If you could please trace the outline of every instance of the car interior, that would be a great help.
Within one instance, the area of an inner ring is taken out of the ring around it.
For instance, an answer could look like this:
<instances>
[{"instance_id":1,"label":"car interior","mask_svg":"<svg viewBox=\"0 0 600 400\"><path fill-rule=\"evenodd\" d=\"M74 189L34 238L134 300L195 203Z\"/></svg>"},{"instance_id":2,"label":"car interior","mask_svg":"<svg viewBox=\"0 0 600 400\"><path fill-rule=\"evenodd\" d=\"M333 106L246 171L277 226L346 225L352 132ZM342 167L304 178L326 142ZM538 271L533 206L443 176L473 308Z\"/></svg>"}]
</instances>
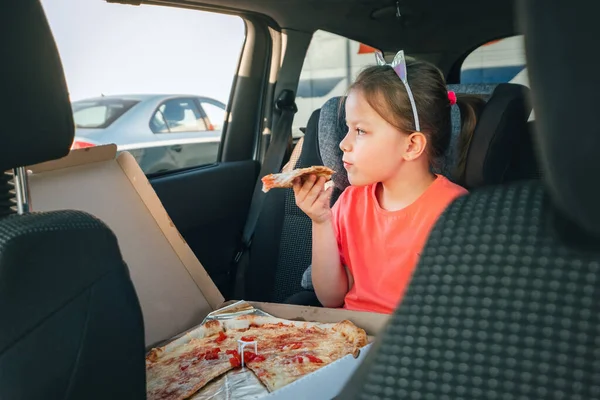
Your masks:
<instances>
[{"instance_id":1,"label":"car interior","mask_svg":"<svg viewBox=\"0 0 600 400\"><path fill-rule=\"evenodd\" d=\"M402 48L409 56L433 62L445 75L449 90L484 98L462 172L456 173L461 109L453 105L451 145L436 170L471 192L450 205L433 229L405 298L339 399L473 399L600 398L600 309L597 283L600 275L598 189L592 184L598 168L593 156L599 141L594 116L596 74L589 50L600 33L595 3L535 0L484 2L480 1L308 0L151 0L105 0L115 6L167 6L237 15L243 18L247 34L229 99L217 163L147 175L150 183L173 222L225 299L284 303L294 294L313 290L303 277L311 263L311 220L296 206L292 189L263 192L260 178L289 164L293 169L323 164L335 170L332 205L349 184L341 160L340 142L346 133L342 95L329 98L302 123L304 135L290 162L294 145L291 130L301 69L314 32L322 29L382 50L387 60ZM67 156L73 143L74 127L67 85L53 35L39 0L0 3L0 45L6 58L5 71L0 78L5 95L1 112L5 122L0 138L0 198L0 399L146 398L144 328L141 305L114 233L97 217L78 210L37 212L28 190L27 166ZM460 67L470 52L489 41L524 33L530 88L516 83L480 84L460 83Z\"/></svg>"}]
</instances>

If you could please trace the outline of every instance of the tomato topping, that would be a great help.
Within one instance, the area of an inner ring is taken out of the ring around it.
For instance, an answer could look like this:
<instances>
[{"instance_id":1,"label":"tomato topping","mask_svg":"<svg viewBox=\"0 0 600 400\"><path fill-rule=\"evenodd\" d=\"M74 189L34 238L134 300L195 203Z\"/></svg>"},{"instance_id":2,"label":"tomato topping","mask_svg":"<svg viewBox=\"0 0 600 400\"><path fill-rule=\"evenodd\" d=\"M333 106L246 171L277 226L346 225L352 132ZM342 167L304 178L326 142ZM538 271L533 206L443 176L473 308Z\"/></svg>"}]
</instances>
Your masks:
<instances>
[{"instance_id":1,"label":"tomato topping","mask_svg":"<svg viewBox=\"0 0 600 400\"><path fill-rule=\"evenodd\" d=\"M241 337L241 340L247 342L252 342L256 340L256 337L252 336L245 336Z\"/></svg>"},{"instance_id":2,"label":"tomato topping","mask_svg":"<svg viewBox=\"0 0 600 400\"><path fill-rule=\"evenodd\" d=\"M228 350L227 349L226 354L233 356L229 359L230 364L235 368L240 367L241 365L241 357L237 350Z\"/></svg>"},{"instance_id":3,"label":"tomato topping","mask_svg":"<svg viewBox=\"0 0 600 400\"><path fill-rule=\"evenodd\" d=\"M303 363L303 357L301 356L296 356L294 360L299 363Z\"/></svg>"},{"instance_id":4,"label":"tomato topping","mask_svg":"<svg viewBox=\"0 0 600 400\"><path fill-rule=\"evenodd\" d=\"M215 339L215 342L218 343L223 342L228 337L221 331L220 331L218 336L219 337Z\"/></svg>"},{"instance_id":5,"label":"tomato topping","mask_svg":"<svg viewBox=\"0 0 600 400\"><path fill-rule=\"evenodd\" d=\"M306 356L311 362L316 363L323 363L323 361L319 358L315 356L308 354Z\"/></svg>"},{"instance_id":6,"label":"tomato topping","mask_svg":"<svg viewBox=\"0 0 600 400\"><path fill-rule=\"evenodd\" d=\"M264 356L260 355L256 355L253 360L255 362L265 361L266 358Z\"/></svg>"},{"instance_id":7,"label":"tomato topping","mask_svg":"<svg viewBox=\"0 0 600 400\"><path fill-rule=\"evenodd\" d=\"M189 365L182 365L181 367L180 365L180 370L183 371L187 370L189 367Z\"/></svg>"},{"instance_id":8,"label":"tomato topping","mask_svg":"<svg viewBox=\"0 0 600 400\"><path fill-rule=\"evenodd\" d=\"M229 359L229 361L232 367L236 368L241 366L241 361L234 357L233 357Z\"/></svg>"},{"instance_id":9,"label":"tomato topping","mask_svg":"<svg viewBox=\"0 0 600 400\"><path fill-rule=\"evenodd\" d=\"M205 359L208 360L214 360L219 358L219 357L218 353L221 351L220 348L216 348L211 350L210 350L205 353Z\"/></svg>"},{"instance_id":10,"label":"tomato topping","mask_svg":"<svg viewBox=\"0 0 600 400\"><path fill-rule=\"evenodd\" d=\"M250 362L255 359L256 355L255 353L247 351L245 351L244 354L244 361L246 362Z\"/></svg>"}]
</instances>

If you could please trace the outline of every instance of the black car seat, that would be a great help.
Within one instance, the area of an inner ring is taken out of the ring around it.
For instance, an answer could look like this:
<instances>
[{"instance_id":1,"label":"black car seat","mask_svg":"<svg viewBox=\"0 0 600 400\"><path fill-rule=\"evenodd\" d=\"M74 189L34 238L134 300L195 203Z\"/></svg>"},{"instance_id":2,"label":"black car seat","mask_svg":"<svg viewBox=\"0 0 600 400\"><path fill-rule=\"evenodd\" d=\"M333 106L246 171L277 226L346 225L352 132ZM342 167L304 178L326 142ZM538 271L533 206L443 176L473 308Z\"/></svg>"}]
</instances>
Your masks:
<instances>
[{"instance_id":1,"label":"black car seat","mask_svg":"<svg viewBox=\"0 0 600 400\"><path fill-rule=\"evenodd\" d=\"M145 399L145 350L143 321L139 303L114 234L100 221L88 214L70 210L40 213L28 212L29 205L26 166L62 157L68 153L74 137L73 117L59 56L39 0L0 3L0 46L4 59L4 70L0 78L4 100L0 113L3 123L0 129L0 171L15 170L15 175L4 175L0 185L0 298L0 399ZM16 205L10 190L13 182L17 193Z\"/></svg>"},{"instance_id":2,"label":"black car seat","mask_svg":"<svg viewBox=\"0 0 600 400\"><path fill-rule=\"evenodd\" d=\"M460 131L460 113L457 106L452 107L452 134L450 147L444 158L445 160L441 173L470 190L484 186L510 182L531 178L531 173L529 165L525 166L524 160L535 160L534 149L528 129L527 121L531 112L530 90L526 87L518 84L500 84L496 85L476 84L466 85L449 85L449 89L459 94L476 94L484 98L487 102L479 115L478 120L467 155L465 173L463 177L454 176L454 169L457 163L458 139Z\"/></svg>"},{"instance_id":3,"label":"black car seat","mask_svg":"<svg viewBox=\"0 0 600 400\"><path fill-rule=\"evenodd\" d=\"M544 169L544 181L521 182L479 190L453 202L434 228L404 299L339 398L345 399L600 399L600 193L595 180L600 172L596 151L600 146L600 135L596 112L596 94L590 87L600 87L600 78L588 52L600 34L597 3L527 0L519 3L523 15L528 68L536 117L536 136ZM565 144L565 132L577 132Z\"/></svg>"}]
</instances>

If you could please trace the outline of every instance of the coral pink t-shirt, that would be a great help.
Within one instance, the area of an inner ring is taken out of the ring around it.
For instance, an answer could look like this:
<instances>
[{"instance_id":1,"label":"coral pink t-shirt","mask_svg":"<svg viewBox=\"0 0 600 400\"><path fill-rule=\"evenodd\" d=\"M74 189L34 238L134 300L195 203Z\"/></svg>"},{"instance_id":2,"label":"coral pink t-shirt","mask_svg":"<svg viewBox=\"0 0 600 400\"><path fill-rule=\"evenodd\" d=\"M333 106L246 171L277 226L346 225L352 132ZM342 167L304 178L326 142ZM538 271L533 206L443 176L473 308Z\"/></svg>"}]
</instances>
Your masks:
<instances>
[{"instance_id":1,"label":"coral pink t-shirt","mask_svg":"<svg viewBox=\"0 0 600 400\"><path fill-rule=\"evenodd\" d=\"M344 309L386 313L392 313L401 300L409 283L425 243L433 226L446 207L456 198L467 193L466 189L451 182L445 177L438 175L436 179L418 199L408 206L398 211L387 211L381 208L376 197L377 184L360 187L348 187L339 198L332 210L334 227L336 234L342 264L347 267L355 282L345 297Z\"/></svg>"}]
</instances>

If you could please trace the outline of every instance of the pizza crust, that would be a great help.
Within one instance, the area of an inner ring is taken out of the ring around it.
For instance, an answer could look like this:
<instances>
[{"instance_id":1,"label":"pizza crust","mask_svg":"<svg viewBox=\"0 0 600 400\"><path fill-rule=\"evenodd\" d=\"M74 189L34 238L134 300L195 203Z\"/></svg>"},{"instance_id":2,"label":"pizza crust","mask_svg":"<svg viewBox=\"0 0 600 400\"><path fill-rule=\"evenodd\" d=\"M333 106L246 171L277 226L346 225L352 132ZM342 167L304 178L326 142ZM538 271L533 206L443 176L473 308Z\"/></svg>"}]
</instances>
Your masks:
<instances>
[{"instance_id":1,"label":"pizza crust","mask_svg":"<svg viewBox=\"0 0 600 400\"><path fill-rule=\"evenodd\" d=\"M294 180L297 178L303 179L311 175L315 175L318 177L324 177L329 181L335 172L330 168L323 166L312 166L312 167L296 169L291 171L274 174L270 174L265 176L261 179L263 183L263 187L262 189L265 193L274 188L292 188Z\"/></svg>"},{"instance_id":2,"label":"pizza crust","mask_svg":"<svg viewBox=\"0 0 600 400\"><path fill-rule=\"evenodd\" d=\"M221 321L225 330L240 329L248 328L252 325L257 326L282 324L299 328L309 328L318 326L324 329L328 329L334 327L337 323L322 323L302 321L295 321L277 318L276 317L253 315L245 315L232 319Z\"/></svg>"}]
</instances>

